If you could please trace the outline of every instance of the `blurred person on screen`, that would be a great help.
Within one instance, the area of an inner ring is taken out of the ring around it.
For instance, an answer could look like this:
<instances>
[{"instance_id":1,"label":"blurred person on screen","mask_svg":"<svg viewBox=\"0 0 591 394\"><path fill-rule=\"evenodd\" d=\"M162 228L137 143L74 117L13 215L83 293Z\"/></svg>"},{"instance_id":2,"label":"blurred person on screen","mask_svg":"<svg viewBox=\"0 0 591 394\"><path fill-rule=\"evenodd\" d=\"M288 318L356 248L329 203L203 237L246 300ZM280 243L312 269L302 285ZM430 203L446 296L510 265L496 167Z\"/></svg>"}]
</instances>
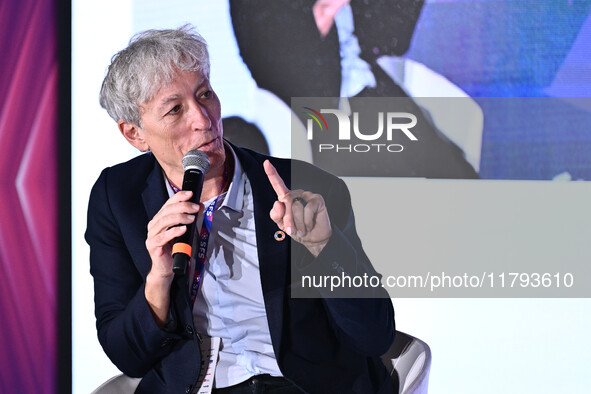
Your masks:
<instances>
[{"instance_id":1,"label":"blurred person on screen","mask_svg":"<svg viewBox=\"0 0 591 394\"><path fill-rule=\"evenodd\" d=\"M249 69L258 86L275 94L289 106L293 97L335 97L334 106L351 111L360 110L356 104L369 97L403 97L408 99L396 101L396 110L412 113L418 117L417 134L420 142L405 147L405 152L393 154L386 151L349 155L347 160L339 160L339 152L319 152L318 145L335 142L326 136L313 140L313 163L337 175L350 176L387 176L441 178L478 178L478 174L466 160L463 151L433 125L431 121L401 87L390 78L377 62L380 57L391 55L401 56L408 50L424 0L229 0L232 22L241 57ZM345 106L340 98L348 98Z\"/></svg>"},{"instance_id":2,"label":"blurred person on screen","mask_svg":"<svg viewBox=\"0 0 591 394\"><path fill-rule=\"evenodd\" d=\"M383 288L366 288L363 297L331 298L327 289L319 288L314 298L292 298L291 290L301 285L300 274L329 275L343 274L379 276L372 267L357 235L348 191L342 180L306 163L267 156L234 145L223 139L220 103L210 83L209 57L205 40L188 25L175 30L149 30L136 35L125 48L113 57L100 92L100 103L116 122L123 137L143 154L127 162L103 170L90 193L86 238L90 246L90 265L94 283L98 338L110 360L127 376L141 378L136 393L191 393L200 390L200 376L210 364L216 367L206 379L213 379L213 393L271 392L276 393L388 393L398 391L380 359L394 341L394 313L390 299ZM206 153L210 164L205 176L199 205L190 202L191 192L179 191L185 177L181 159L194 148ZM174 275L172 269L171 243L195 221L197 227L188 275ZM296 171L301 181L293 182Z\"/></svg>"}]
</instances>

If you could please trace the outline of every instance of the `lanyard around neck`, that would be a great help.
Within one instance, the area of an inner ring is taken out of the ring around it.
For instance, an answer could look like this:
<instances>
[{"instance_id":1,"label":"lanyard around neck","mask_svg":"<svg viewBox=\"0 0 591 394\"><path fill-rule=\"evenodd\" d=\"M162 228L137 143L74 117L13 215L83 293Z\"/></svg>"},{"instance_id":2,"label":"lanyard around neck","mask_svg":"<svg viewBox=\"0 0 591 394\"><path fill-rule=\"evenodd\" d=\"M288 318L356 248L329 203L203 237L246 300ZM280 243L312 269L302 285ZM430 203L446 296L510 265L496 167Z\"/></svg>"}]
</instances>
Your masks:
<instances>
[{"instance_id":1,"label":"lanyard around neck","mask_svg":"<svg viewBox=\"0 0 591 394\"><path fill-rule=\"evenodd\" d=\"M223 180L218 194L213 201L207 208L204 213L203 222L199 236L196 258L195 259L195 266L192 283L190 288L191 304L193 309L202 280L206 259L207 251L213 220L213 214L219 198L223 191L228 178L228 173L225 169Z\"/></svg>"},{"instance_id":2,"label":"lanyard around neck","mask_svg":"<svg viewBox=\"0 0 591 394\"><path fill-rule=\"evenodd\" d=\"M193 276L193 279L190 290L192 309L194 306L200 286L204 270L206 259L208 245L213 219L213 214L219 198L223 191L228 178L228 171L225 169L222 183L218 194L205 211L203 222L199 236L198 246L195 261L195 268ZM182 190L177 187L167 178L168 182L175 194Z\"/></svg>"}]
</instances>

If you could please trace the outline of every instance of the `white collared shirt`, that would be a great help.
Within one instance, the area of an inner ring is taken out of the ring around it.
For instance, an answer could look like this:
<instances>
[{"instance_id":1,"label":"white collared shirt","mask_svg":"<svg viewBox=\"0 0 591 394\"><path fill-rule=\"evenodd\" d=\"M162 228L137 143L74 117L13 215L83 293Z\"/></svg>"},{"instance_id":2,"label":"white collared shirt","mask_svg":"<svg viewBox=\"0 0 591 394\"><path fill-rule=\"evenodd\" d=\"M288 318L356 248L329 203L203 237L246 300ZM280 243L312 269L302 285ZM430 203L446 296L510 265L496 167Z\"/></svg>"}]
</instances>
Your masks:
<instances>
[{"instance_id":1,"label":"white collared shirt","mask_svg":"<svg viewBox=\"0 0 591 394\"><path fill-rule=\"evenodd\" d=\"M194 324L198 332L221 338L221 343L214 384L217 388L230 386L241 382L256 374L269 374L275 376L282 376L276 361L272 345L263 297L256 241L253 199L250 183L233 151L235 167L233 178L227 192L221 195L213 214L213 218L207 253L207 260L200 288L193 311ZM192 281L195 262L192 257L190 277ZM206 209L212 203L213 199L204 203ZM198 223L197 234L202 224ZM168 189L171 196L172 189Z\"/></svg>"},{"instance_id":2,"label":"white collared shirt","mask_svg":"<svg viewBox=\"0 0 591 394\"><path fill-rule=\"evenodd\" d=\"M372 72L369 64L360 57L361 50L357 38L354 34L354 22L352 9L350 4L346 4L337 13L335 17L335 24L337 29L340 46L341 66L342 81L341 84L341 97L352 97L358 94L366 87L376 87L376 79Z\"/></svg>"}]
</instances>

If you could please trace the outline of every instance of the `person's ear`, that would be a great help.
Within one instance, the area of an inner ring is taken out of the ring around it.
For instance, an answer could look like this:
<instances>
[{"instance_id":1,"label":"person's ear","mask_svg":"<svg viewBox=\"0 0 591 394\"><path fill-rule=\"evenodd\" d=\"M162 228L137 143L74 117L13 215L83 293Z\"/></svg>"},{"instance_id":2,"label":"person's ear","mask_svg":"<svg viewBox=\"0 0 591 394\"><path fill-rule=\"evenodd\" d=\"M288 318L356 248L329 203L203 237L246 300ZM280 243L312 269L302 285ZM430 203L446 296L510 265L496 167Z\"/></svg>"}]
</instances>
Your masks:
<instances>
[{"instance_id":1,"label":"person's ear","mask_svg":"<svg viewBox=\"0 0 591 394\"><path fill-rule=\"evenodd\" d=\"M141 133L141 130L136 124L127 122L123 120L118 120L118 126L120 131L127 141L133 146L139 150L143 152L149 150L149 147L143 136L143 133Z\"/></svg>"}]
</instances>

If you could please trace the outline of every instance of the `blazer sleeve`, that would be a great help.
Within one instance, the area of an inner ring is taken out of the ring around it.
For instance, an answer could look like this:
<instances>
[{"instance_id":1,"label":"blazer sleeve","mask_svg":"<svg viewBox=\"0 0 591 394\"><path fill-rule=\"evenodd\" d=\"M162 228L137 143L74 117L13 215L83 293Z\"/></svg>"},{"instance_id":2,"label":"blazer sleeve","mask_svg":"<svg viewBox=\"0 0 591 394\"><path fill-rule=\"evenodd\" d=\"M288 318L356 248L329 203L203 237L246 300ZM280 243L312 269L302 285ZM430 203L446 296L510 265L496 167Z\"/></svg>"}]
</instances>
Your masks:
<instances>
[{"instance_id":1,"label":"blazer sleeve","mask_svg":"<svg viewBox=\"0 0 591 394\"><path fill-rule=\"evenodd\" d=\"M386 290L382 287L363 286L359 287L331 289L329 285L313 289L300 287L297 291L302 291L304 297L314 296L312 292L317 291L317 296L321 297L333 324L333 328L342 342L353 347L358 353L367 356L379 356L385 353L393 343L395 333L394 312L391 300ZM342 180L335 177L330 187L322 193L329 213L333 233L328 243L316 259L300 245L292 241L292 247L297 249L291 253L300 263L295 265L300 279L306 276L320 278L331 277L342 278L343 273L352 277L367 278L381 278L380 274L376 272L364 251L355 227L355 221L348 189ZM297 248L304 250L298 252ZM299 257L295 257L299 253Z\"/></svg>"},{"instance_id":2,"label":"blazer sleeve","mask_svg":"<svg viewBox=\"0 0 591 394\"><path fill-rule=\"evenodd\" d=\"M111 361L125 374L132 377L142 377L164 356L170 351L173 342L178 336L160 329L156 324L144 295L144 276L139 272L134 263L127 243L121 229L119 220L126 220L115 215L112 209L112 203L114 198L124 198L116 191L109 188L109 169L104 169L91 191L85 237L90 247L90 271L94 279L95 301L95 311L99 341Z\"/></svg>"}]
</instances>

